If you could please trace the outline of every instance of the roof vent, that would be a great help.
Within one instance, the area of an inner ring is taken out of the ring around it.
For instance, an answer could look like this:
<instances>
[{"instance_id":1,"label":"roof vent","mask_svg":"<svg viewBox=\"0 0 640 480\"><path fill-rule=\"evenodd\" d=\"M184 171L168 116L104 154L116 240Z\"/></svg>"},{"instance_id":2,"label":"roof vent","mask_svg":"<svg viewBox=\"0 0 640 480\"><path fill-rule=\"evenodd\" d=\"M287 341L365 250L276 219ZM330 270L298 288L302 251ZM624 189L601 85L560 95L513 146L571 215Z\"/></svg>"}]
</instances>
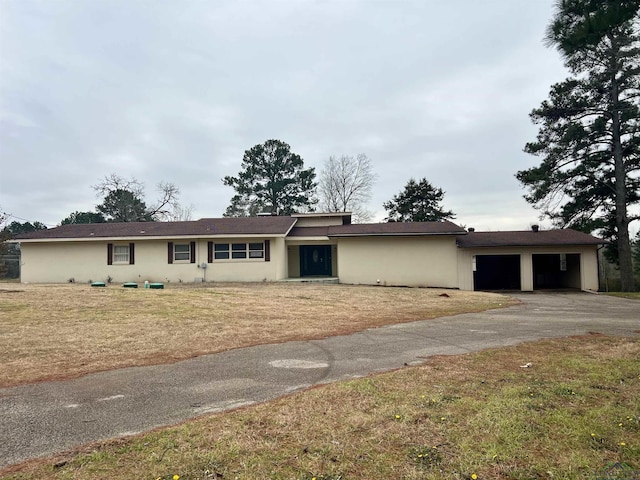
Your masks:
<instances>
[{"instance_id":1,"label":"roof vent","mask_svg":"<svg viewBox=\"0 0 640 480\"><path fill-rule=\"evenodd\" d=\"M468 230L468 232L475 232L475 228L471 227L469 227Z\"/></svg>"},{"instance_id":2,"label":"roof vent","mask_svg":"<svg viewBox=\"0 0 640 480\"><path fill-rule=\"evenodd\" d=\"M534 232L538 232L539 230L539 225L535 224L531 226L531 230Z\"/></svg>"}]
</instances>

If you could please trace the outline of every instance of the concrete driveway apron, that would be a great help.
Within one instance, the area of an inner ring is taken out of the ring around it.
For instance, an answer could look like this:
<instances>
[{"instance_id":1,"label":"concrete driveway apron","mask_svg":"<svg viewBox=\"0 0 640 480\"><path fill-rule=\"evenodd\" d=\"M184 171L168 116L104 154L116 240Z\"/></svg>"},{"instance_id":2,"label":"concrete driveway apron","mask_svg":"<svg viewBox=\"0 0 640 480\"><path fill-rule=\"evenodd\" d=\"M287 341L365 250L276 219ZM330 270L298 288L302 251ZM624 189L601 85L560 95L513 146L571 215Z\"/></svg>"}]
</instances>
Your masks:
<instances>
[{"instance_id":1,"label":"concrete driveway apron","mask_svg":"<svg viewBox=\"0 0 640 480\"><path fill-rule=\"evenodd\" d=\"M381 327L349 335L316 340L259 346L199 357L174 364L122 369L88 375L74 380L50 382L0 389L0 468L32 458L54 454L91 442L129 435L176 423L208 413L219 412L276 398L314 385L365 376L370 374L422 363L433 355L454 355L545 338L560 337L596 332L612 335L631 336L640 334L640 302L599 295L576 293L537 294L514 294L523 303L509 308Z\"/></svg>"}]
</instances>

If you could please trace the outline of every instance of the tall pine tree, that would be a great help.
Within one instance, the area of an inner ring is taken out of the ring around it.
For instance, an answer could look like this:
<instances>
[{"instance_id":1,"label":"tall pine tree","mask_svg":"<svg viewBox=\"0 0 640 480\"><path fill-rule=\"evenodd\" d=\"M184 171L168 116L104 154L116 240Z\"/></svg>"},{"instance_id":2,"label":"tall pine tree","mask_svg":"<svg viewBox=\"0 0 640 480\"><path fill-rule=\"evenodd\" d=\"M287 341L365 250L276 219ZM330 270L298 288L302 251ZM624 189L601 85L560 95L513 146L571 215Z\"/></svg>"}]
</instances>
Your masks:
<instances>
[{"instance_id":1,"label":"tall pine tree","mask_svg":"<svg viewBox=\"0 0 640 480\"><path fill-rule=\"evenodd\" d=\"M244 152L242 163L242 169L236 177L228 176L224 178L223 183L234 188L236 192L224 216L254 216L262 210L273 215L288 215L292 213L309 210L318 202L315 196L316 185L314 168L304 169L303 159L298 155L292 152L288 144L279 140L268 140L263 144L259 144Z\"/></svg>"},{"instance_id":2,"label":"tall pine tree","mask_svg":"<svg viewBox=\"0 0 640 480\"><path fill-rule=\"evenodd\" d=\"M418 183L412 177L408 182L403 191L396 195L391 200L384 203L383 206L389 213L388 220L400 222L416 222L439 221L452 219L456 217L453 212L444 210L440 203L443 199L445 192L440 188L435 188L426 178L422 178Z\"/></svg>"},{"instance_id":3,"label":"tall pine tree","mask_svg":"<svg viewBox=\"0 0 640 480\"><path fill-rule=\"evenodd\" d=\"M560 0L557 4L557 11L548 29L547 42L559 50L572 77L552 86L549 98L530 114L533 122L540 126L536 141L526 144L525 152L541 157L543 161L539 166L517 172L516 176L528 190L527 200L539 208L559 226L576 228L588 232L595 231L614 242L613 252L617 251L623 291L634 291L634 283L629 225L640 218L629 208L640 203L640 41L638 27L639 0Z\"/></svg>"}]
</instances>

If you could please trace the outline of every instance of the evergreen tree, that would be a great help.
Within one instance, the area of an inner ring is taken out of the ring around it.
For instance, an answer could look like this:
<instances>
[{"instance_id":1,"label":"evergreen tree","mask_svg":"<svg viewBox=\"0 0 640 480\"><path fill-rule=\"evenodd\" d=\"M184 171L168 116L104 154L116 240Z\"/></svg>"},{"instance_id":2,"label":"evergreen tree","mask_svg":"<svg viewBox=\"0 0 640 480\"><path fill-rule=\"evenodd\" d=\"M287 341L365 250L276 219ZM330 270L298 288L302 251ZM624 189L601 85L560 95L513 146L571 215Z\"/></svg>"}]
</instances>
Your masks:
<instances>
[{"instance_id":1,"label":"evergreen tree","mask_svg":"<svg viewBox=\"0 0 640 480\"><path fill-rule=\"evenodd\" d=\"M148 211L145 202L138 197L132 192L128 190L117 189L108 193L104 199L103 203L96 207L97 211L109 222L139 222L154 221L152 213Z\"/></svg>"},{"instance_id":2,"label":"evergreen tree","mask_svg":"<svg viewBox=\"0 0 640 480\"><path fill-rule=\"evenodd\" d=\"M38 221L21 223L16 221L14 221L6 226L6 230L12 235L16 235L24 233L28 233L47 229L47 226L41 222Z\"/></svg>"},{"instance_id":3,"label":"evergreen tree","mask_svg":"<svg viewBox=\"0 0 640 480\"><path fill-rule=\"evenodd\" d=\"M290 151L290 146L279 140L268 140L263 144L259 144L244 152L242 163L242 169L236 177L226 176L223 181L225 185L233 187L236 192L231 204L225 213L226 216L248 216L257 214L259 206L264 208L265 213L270 213L276 215L287 215L300 211L312 210L316 202L315 195L316 184L314 168L304 169L303 159L298 155Z\"/></svg>"},{"instance_id":4,"label":"evergreen tree","mask_svg":"<svg viewBox=\"0 0 640 480\"><path fill-rule=\"evenodd\" d=\"M156 186L159 197L155 203L149 208L146 203L143 184L134 178L127 179L115 174L111 174L92 187L96 192L98 196L103 196L103 203L97 206L98 215L103 215L107 222L165 221L172 221L177 216L190 215L191 206L184 210L179 204L178 199L180 192L177 186L168 182L161 182Z\"/></svg>"},{"instance_id":5,"label":"evergreen tree","mask_svg":"<svg viewBox=\"0 0 640 480\"><path fill-rule=\"evenodd\" d=\"M101 213L91 212L82 212L76 211L61 221L61 225L74 224L86 224L103 223L106 221L104 217Z\"/></svg>"},{"instance_id":6,"label":"evergreen tree","mask_svg":"<svg viewBox=\"0 0 640 480\"><path fill-rule=\"evenodd\" d=\"M256 199L252 199L247 195L241 195L237 194L232 197L229 205L223 214L223 217L253 217L264 211L263 205Z\"/></svg>"},{"instance_id":7,"label":"evergreen tree","mask_svg":"<svg viewBox=\"0 0 640 480\"><path fill-rule=\"evenodd\" d=\"M456 218L453 212L444 210L440 203L443 199L445 193L441 188L436 188L424 178L417 182L412 177L405 187L403 191L396 195L391 200L384 203L383 206L389 213L388 220L402 222L415 222L438 221Z\"/></svg>"},{"instance_id":8,"label":"evergreen tree","mask_svg":"<svg viewBox=\"0 0 640 480\"><path fill-rule=\"evenodd\" d=\"M629 207L640 203L640 39L638 29L639 0L562 0L557 3L557 11L548 29L547 40L560 51L572 76L551 87L550 97L531 113L532 121L540 126L536 141L527 143L524 151L542 158L541 165L517 172L516 177L528 189L527 200L538 207L560 227L571 227L590 232L595 231L614 242L618 257L623 291L633 291L634 285L629 224L640 217L630 213Z\"/></svg>"}]
</instances>

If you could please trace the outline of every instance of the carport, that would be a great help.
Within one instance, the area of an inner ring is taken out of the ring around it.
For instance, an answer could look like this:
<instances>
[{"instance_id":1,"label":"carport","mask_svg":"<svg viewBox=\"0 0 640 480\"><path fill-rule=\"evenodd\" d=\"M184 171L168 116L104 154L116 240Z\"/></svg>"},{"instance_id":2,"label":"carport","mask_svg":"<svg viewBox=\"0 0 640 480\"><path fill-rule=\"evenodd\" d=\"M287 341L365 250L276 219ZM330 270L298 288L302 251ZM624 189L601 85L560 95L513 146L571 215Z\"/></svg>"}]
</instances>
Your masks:
<instances>
[{"instance_id":1,"label":"carport","mask_svg":"<svg viewBox=\"0 0 640 480\"><path fill-rule=\"evenodd\" d=\"M581 289L580 260L580 254L572 253L550 253L546 254L532 254L533 278L533 286L534 290L547 289Z\"/></svg>"}]
</instances>

